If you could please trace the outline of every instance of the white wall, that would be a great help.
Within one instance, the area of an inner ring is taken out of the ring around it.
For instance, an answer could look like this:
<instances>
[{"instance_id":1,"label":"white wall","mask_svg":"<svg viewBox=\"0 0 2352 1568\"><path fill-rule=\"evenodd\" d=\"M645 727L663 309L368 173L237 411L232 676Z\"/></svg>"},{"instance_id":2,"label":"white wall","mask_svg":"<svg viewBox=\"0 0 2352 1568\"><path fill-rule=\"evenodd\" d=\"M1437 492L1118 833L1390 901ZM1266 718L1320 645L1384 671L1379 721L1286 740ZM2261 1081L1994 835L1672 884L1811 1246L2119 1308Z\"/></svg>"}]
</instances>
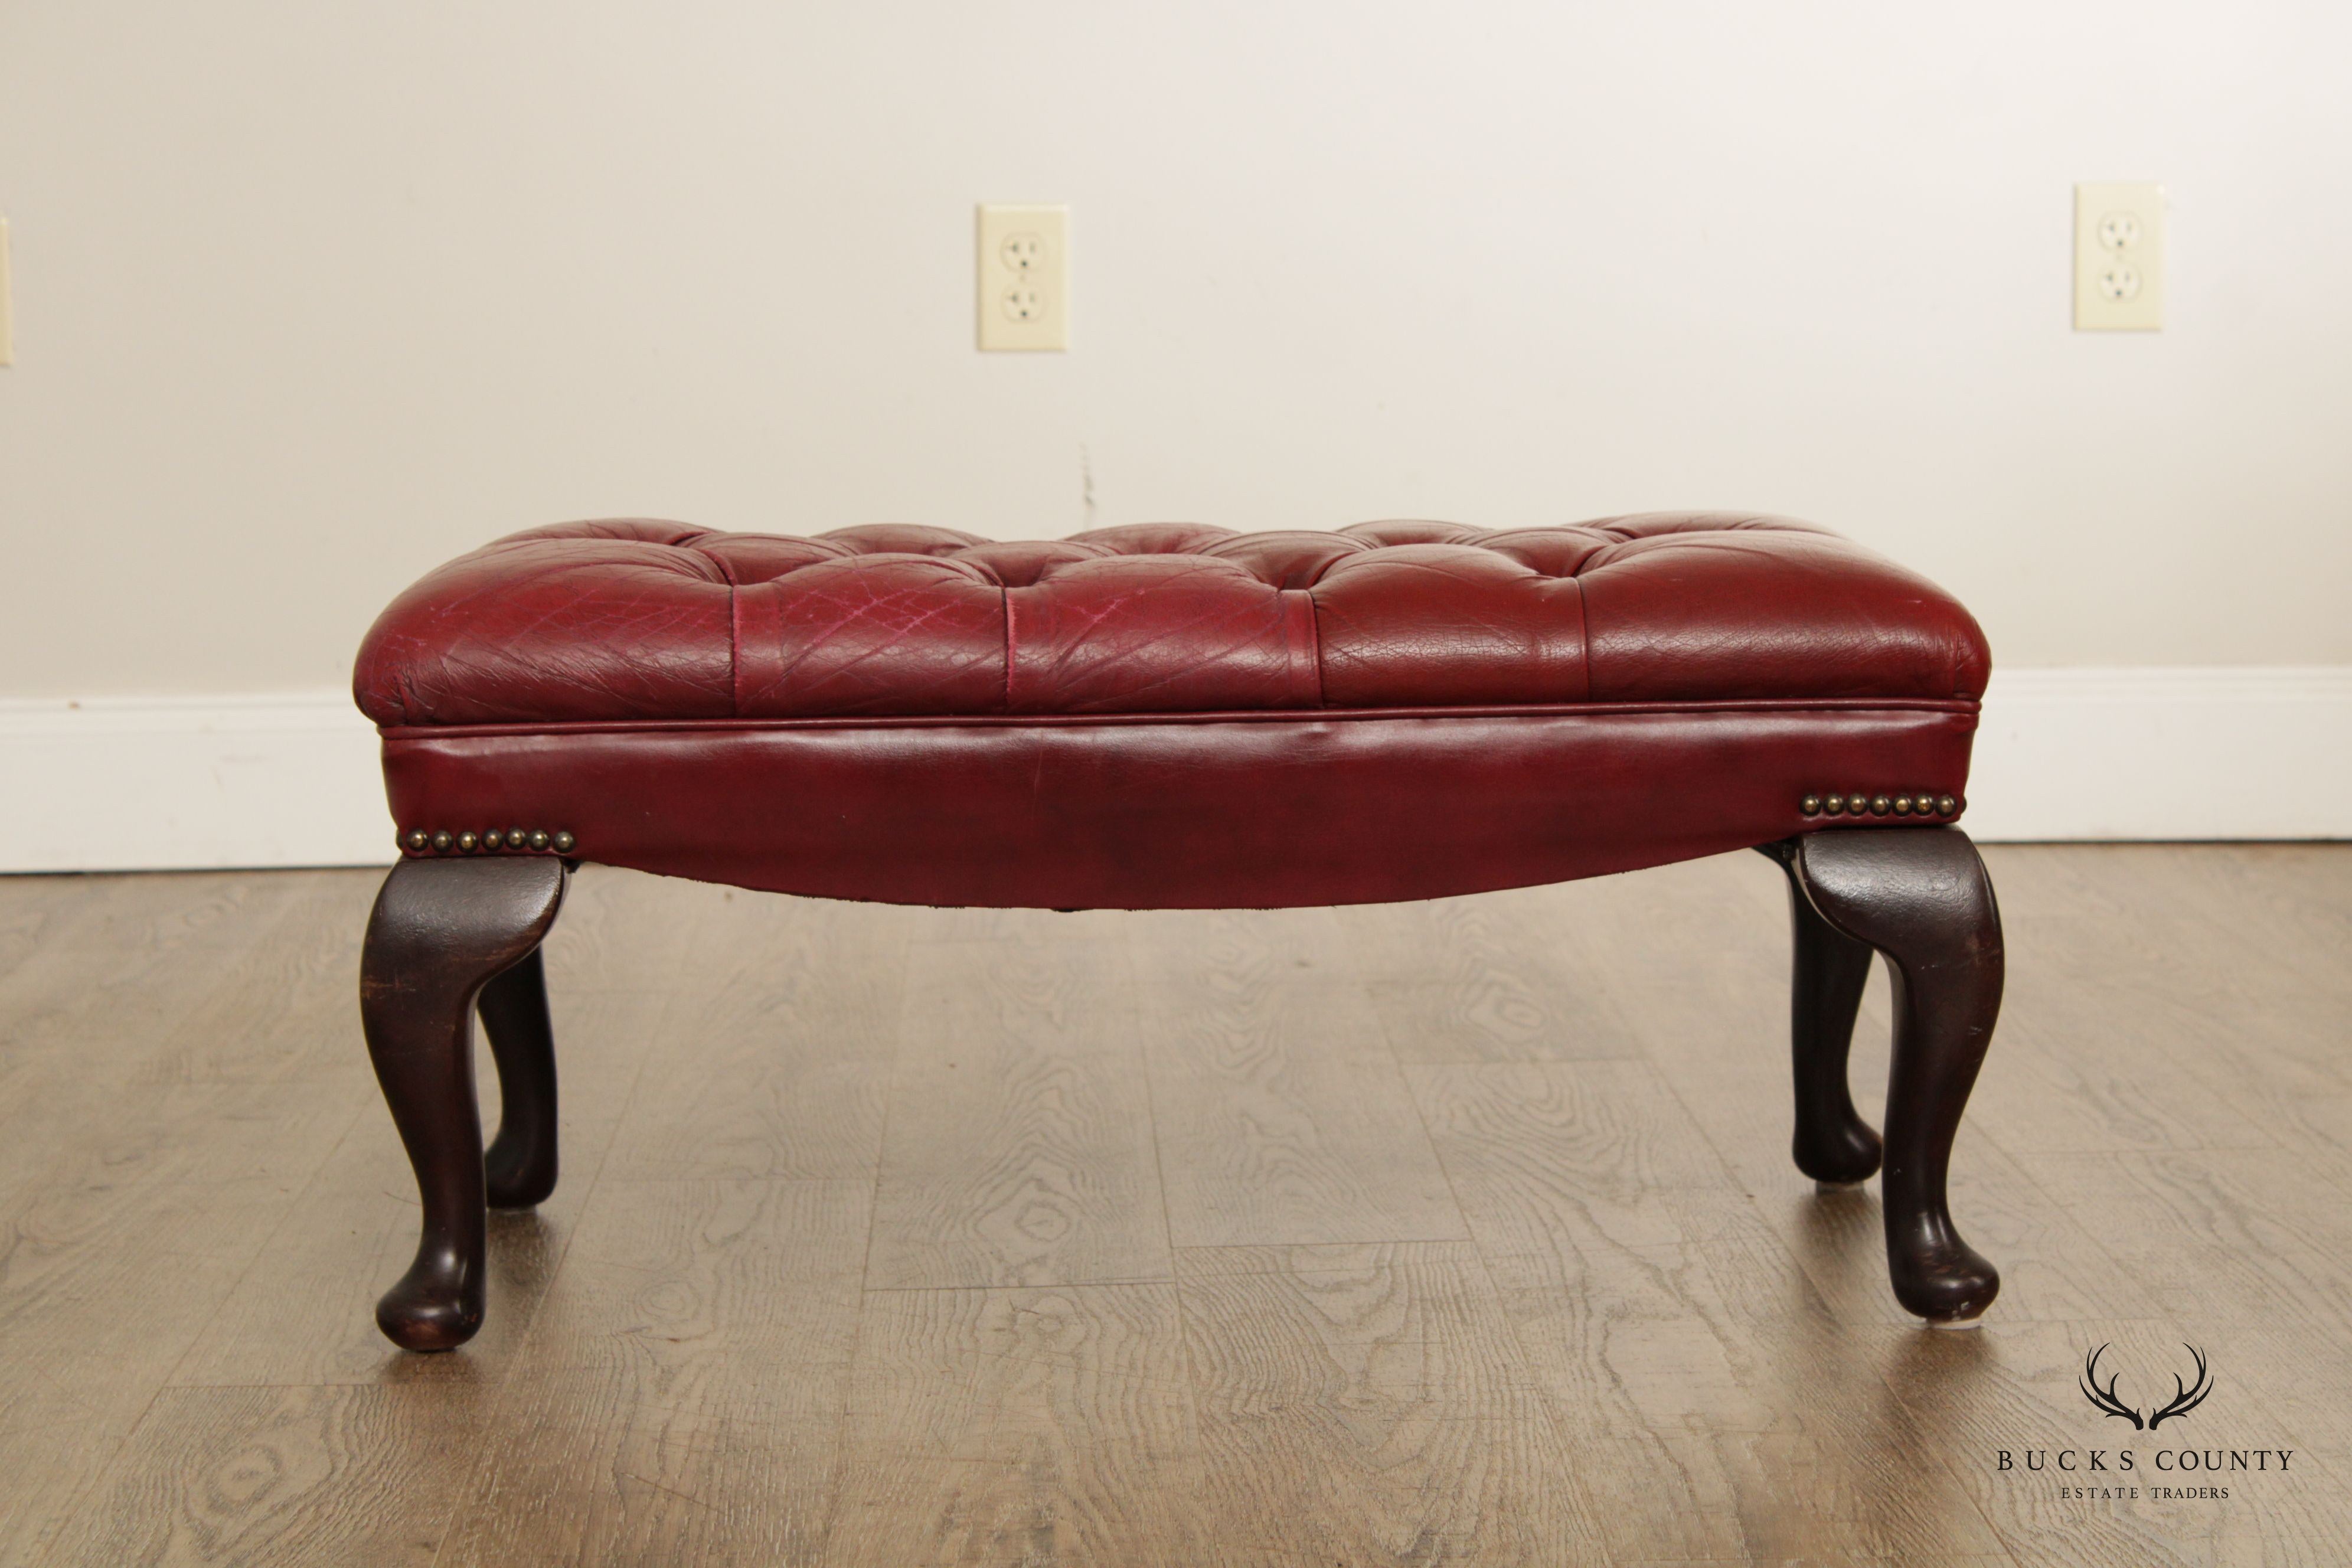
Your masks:
<instances>
[{"instance_id":1,"label":"white wall","mask_svg":"<svg viewBox=\"0 0 2352 1568\"><path fill-rule=\"evenodd\" d=\"M1666 505L1762 507L1825 521L1931 573L1979 611L2002 667L2352 666L2352 134L2342 109L2352 9L2336 4L1994 0L1961 10L1873 3L957 5L414 0L401 5L0 0L0 200L15 245L16 366L0 372L0 696L239 695L333 689L374 609L430 563L512 526L627 511L792 531L893 517L1020 534L1165 516L1286 527L1404 514L1513 525ZM971 348L971 205L981 199L1069 201L1075 211L1074 352L982 357ZM2171 191L2170 326L2155 337L2069 331L2072 182L2154 177Z\"/></svg>"}]
</instances>

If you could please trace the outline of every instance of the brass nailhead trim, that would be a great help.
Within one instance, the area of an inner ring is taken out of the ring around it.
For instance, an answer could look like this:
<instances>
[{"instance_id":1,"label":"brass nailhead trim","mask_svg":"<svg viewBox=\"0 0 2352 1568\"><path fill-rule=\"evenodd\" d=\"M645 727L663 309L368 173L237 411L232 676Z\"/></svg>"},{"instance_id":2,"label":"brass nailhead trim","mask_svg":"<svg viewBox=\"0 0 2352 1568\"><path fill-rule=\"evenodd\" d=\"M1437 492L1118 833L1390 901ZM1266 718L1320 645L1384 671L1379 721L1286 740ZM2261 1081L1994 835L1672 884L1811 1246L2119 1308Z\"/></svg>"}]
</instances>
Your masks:
<instances>
[{"instance_id":1,"label":"brass nailhead trim","mask_svg":"<svg viewBox=\"0 0 2352 1568\"><path fill-rule=\"evenodd\" d=\"M395 837L398 847L412 854L488 851L499 852L549 851L568 855L576 846L576 837L568 831L517 828L502 830L493 828L484 832L413 829L404 830Z\"/></svg>"},{"instance_id":2,"label":"brass nailhead trim","mask_svg":"<svg viewBox=\"0 0 2352 1568\"><path fill-rule=\"evenodd\" d=\"M1937 795L1925 793L1869 796L1857 793L1851 795L1805 795L1799 803L1802 816L1953 816L1959 811L1961 803L1952 795Z\"/></svg>"}]
</instances>

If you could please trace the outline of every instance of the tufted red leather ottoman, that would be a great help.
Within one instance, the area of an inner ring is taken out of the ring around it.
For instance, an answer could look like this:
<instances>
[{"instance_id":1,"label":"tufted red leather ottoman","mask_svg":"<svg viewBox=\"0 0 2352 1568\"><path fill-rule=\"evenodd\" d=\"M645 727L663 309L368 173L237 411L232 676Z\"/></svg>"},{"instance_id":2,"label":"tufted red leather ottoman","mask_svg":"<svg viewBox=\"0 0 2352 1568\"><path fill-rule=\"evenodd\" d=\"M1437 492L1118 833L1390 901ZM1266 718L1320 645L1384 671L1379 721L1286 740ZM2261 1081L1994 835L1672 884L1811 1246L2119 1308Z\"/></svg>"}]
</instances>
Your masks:
<instances>
[{"instance_id":1,"label":"tufted red leather ottoman","mask_svg":"<svg viewBox=\"0 0 2352 1568\"><path fill-rule=\"evenodd\" d=\"M393 602L365 639L354 678L359 706L378 723L403 858L379 895L363 956L362 1009L371 1051L425 1194L425 1237L416 1262L378 1307L387 1334L417 1350L463 1343L483 1315L484 1206L536 1204L555 1182L553 1053L538 952L577 860L799 894L926 904L1064 908L1276 907L1418 899L1556 881L1757 847L1781 861L1793 890L1797 1163L1822 1183L1857 1183L1880 1167L1881 1139L1857 1117L1844 1081L1847 1046L1872 952L1888 959L1899 1010L1885 1143L1885 1214L1895 1293L1931 1322L1972 1322L1996 1293L1998 1275L1953 1232L1944 1197L1949 1147L1999 1008L2002 949L1990 886L1957 819L1989 657L1975 621L1935 585L1827 531L1773 517L1653 514L1501 532L1428 521L1247 534L1193 524L1132 525L1049 542L995 542L945 529L883 524L806 537L724 533L646 520L583 522L517 533L438 569ZM485 1157L470 1079L470 1016L479 1008L505 1089L504 1121Z\"/></svg>"}]
</instances>

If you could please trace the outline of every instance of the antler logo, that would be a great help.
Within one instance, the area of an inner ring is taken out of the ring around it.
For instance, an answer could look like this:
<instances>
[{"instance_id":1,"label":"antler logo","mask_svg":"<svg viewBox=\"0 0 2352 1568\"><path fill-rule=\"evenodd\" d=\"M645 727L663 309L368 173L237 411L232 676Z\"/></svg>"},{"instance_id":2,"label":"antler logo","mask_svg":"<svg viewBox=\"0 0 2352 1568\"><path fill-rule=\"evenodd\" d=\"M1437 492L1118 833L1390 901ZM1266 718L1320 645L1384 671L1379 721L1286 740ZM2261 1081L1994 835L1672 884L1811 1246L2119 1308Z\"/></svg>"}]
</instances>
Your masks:
<instances>
[{"instance_id":1,"label":"antler logo","mask_svg":"<svg viewBox=\"0 0 2352 1568\"><path fill-rule=\"evenodd\" d=\"M2104 1343L2088 1354L2079 1387L2090 1403L2109 1416L2129 1419L2135 1430L2154 1430L2164 1419L2186 1415L2210 1394L2212 1385L2206 1359L2198 1348L2184 1344L2196 1363L2195 1383L2184 1386L2176 1373L2176 1397L2144 1419L2137 1408L2122 1401L2116 1391L2120 1374L2111 1373L2104 1387L2097 1381L2099 1357L2111 1346Z\"/></svg>"}]
</instances>

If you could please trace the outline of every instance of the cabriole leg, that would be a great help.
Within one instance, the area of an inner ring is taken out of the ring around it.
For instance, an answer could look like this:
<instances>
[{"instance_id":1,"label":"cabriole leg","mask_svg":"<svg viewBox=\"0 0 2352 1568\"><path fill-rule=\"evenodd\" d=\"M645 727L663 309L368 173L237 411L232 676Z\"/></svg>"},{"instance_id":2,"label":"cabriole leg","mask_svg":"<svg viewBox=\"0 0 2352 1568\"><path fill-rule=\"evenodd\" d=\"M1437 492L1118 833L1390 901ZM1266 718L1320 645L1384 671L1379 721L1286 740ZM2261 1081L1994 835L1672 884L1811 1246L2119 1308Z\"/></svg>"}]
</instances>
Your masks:
<instances>
[{"instance_id":1,"label":"cabriole leg","mask_svg":"<svg viewBox=\"0 0 2352 1568\"><path fill-rule=\"evenodd\" d=\"M1795 1164L1816 1183L1852 1186L1878 1172L1882 1152L1881 1138L1859 1115L1851 1096L1847 1068L1853 1032L1874 951L1867 943L1848 937L1822 917L1806 896L1794 866L1795 845L1793 841L1768 847L1787 874L1792 919L1791 1046L1796 1111L1792 1149Z\"/></svg>"},{"instance_id":2,"label":"cabriole leg","mask_svg":"<svg viewBox=\"0 0 2352 1568\"><path fill-rule=\"evenodd\" d=\"M1816 911L1839 931L1882 952L1888 961L1895 1020L1885 1136L1883 1205L1894 1290L1906 1309L1933 1323L1959 1326L1978 1320L1998 1293L1999 1273L1958 1237L1948 1210L1947 1180L1952 1143L1995 1025L2002 990L2004 956L1998 910L1989 877L1971 842L1957 827L1828 831L1796 839L1789 864Z\"/></svg>"},{"instance_id":3,"label":"cabriole leg","mask_svg":"<svg viewBox=\"0 0 2352 1568\"><path fill-rule=\"evenodd\" d=\"M362 955L361 995L363 1029L376 1073L416 1175L423 1206L422 1236L415 1262L377 1305L378 1324L395 1343L414 1351L450 1350L478 1331L484 1313L485 1163L472 1075L470 1019L491 981L532 955L556 917L565 885L566 868L555 858L402 861L386 878L371 915ZM489 1010L504 1016L510 1009L492 1001Z\"/></svg>"},{"instance_id":4,"label":"cabriole leg","mask_svg":"<svg viewBox=\"0 0 2352 1568\"><path fill-rule=\"evenodd\" d=\"M532 1208L552 1194L558 1176L556 1063L541 955L537 949L486 984L478 1007L498 1070L501 1102L499 1127L485 1155L487 1199L490 1208Z\"/></svg>"}]
</instances>

